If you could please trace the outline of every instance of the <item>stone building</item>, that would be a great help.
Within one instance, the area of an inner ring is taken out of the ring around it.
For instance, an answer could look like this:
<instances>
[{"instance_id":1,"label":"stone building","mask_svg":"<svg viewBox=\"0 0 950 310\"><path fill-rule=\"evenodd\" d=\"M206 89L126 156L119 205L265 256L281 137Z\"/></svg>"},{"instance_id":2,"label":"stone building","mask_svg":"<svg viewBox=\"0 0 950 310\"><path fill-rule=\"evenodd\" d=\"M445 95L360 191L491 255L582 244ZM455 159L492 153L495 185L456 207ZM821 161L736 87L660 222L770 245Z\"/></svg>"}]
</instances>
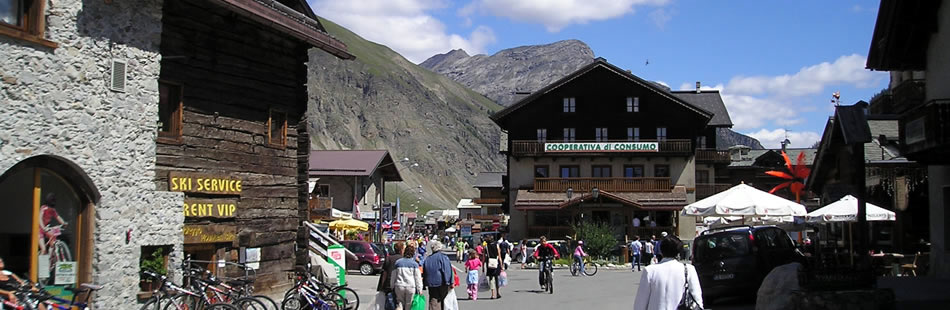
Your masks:
<instances>
[{"instance_id":1,"label":"stone building","mask_svg":"<svg viewBox=\"0 0 950 310\"><path fill-rule=\"evenodd\" d=\"M288 236L273 238L242 230L227 236L234 240L196 239L224 243L215 254L231 262L241 248L263 246L261 269L269 270L292 268L299 215L306 207L306 154L296 150L309 147L304 126L295 127L306 112L306 49L315 46L342 58L351 58L343 44L326 34L304 0L153 0L119 1L71 0L56 1L24 0L0 12L0 84L0 190L7 203L1 208L8 225L0 225L0 254L9 270L57 288L90 281L104 285L93 302L99 309L123 309L134 303L139 289L139 263L142 255L158 247L164 248L170 270L180 263L187 239L183 231L188 221L208 221L209 214L188 220L187 199L220 199L215 193L170 188L169 176L179 172L226 176L213 185L227 200L236 202L238 217L224 222L246 222L250 230L263 224L259 216L286 221ZM243 199L265 191L277 181L285 188L274 199L290 201L279 217L246 209ZM248 167L278 161L282 178ZM261 280L273 286L286 277L284 273L265 272ZM45 226L63 225L59 235L30 224L40 222ZM248 94L251 89L279 88L279 93ZM255 99L259 105L250 109L237 95ZM242 194L235 195L235 180L245 180ZM269 79L263 83L247 78L249 74ZM281 89L269 81L290 81ZM244 154L223 150L244 147ZM284 119L275 121L273 110ZM233 139L246 139L243 146ZM267 254L267 247L278 249Z\"/></svg>"},{"instance_id":2,"label":"stone building","mask_svg":"<svg viewBox=\"0 0 950 310\"><path fill-rule=\"evenodd\" d=\"M697 184L714 184L717 167L728 165L728 153L714 149L717 129L731 127L732 123L717 91L671 91L661 85L646 81L599 58L591 64L535 92L491 117L509 136L501 150L507 155L508 179L504 186L509 192L508 202L511 206L509 225L511 239L534 238L543 235L559 240L571 234L570 224L587 220L609 224L619 240L635 235L646 236L668 232L690 240L695 234L695 218L679 217L677 211L695 200Z\"/></svg>"}]
</instances>

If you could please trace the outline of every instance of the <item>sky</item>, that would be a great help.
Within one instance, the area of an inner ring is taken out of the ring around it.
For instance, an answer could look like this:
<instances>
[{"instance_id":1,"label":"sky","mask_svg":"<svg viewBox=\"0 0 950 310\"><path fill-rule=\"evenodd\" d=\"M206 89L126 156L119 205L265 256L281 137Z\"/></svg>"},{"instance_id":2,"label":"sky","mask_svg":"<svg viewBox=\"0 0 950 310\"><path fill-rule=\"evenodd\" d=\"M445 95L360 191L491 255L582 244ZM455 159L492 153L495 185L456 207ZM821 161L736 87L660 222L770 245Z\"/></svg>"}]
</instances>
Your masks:
<instances>
[{"instance_id":1,"label":"sky","mask_svg":"<svg viewBox=\"0 0 950 310\"><path fill-rule=\"evenodd\" d=\"M342 25L366 39L388 46L414 63L420 63L431 56L460 48L470 55L491 54L512 47L553 43L561 40L578 39L588 44L596 55L642 78L660 82L674 89L694 89L698 80L703 88L719 90L734 124L733 130L756 138L767 148L777 148L786 137L791 141L790 148L807 148L819 141L828 117L833 114L832 92L840 92L841 104L850 105L860 100L869 101L871 96L888 86L888 73L864 69L879 5L878 1L841 0L837 1L739 1L633 0L478 0L463 1L429 0L308 0L316 14Z\"/></svg>"}]
</instances>

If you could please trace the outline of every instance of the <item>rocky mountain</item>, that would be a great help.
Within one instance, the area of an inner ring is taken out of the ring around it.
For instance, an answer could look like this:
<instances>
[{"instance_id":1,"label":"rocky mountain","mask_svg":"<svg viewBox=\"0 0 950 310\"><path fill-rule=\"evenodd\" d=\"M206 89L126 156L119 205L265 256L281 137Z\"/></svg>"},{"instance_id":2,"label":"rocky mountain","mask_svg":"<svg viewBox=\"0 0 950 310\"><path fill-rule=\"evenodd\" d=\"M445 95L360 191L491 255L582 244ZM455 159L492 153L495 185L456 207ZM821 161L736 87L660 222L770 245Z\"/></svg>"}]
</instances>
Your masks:
<instances>
[{"instance_id":1,"label":"rocky mountain","mask_svg":"<svg viewBox=\"0 0 950 310\"><path fill-rule=\"evenodd\" d=\"M731 130L732 129L720 128L717 133L717 148L723 150L735 145L743 145L751 147L753 149L764 149L760 142L756 139Z\"/></svg>"},{"instance_id":2,"label":"rocky mountain","mask_svg":"<svg viewBox=\"0 0 950 310\"><path fill-rule=\"evenodd\" d=\"M404 182L388 184L387 200L395 200L396 193L414 202L416 195L392 187L413 188L422 185L423 210L427 204L437 208L453 208L462 197L474 197L477 192L472 186L479 171L504 171L504 159L498 152L500 130L487 116L502 108L491 100L446 77L417 66L385 46L368 41L333 22L320 18L329 33L346 43L350 52L357 56L356 60L344 61L316 49L311 50L308 67L309 124L313 149L387 149L396 161ZM410 158L408 163L398 162L404 158ZM412 163L419 163L418 167L410 167Z\"/></svg>"},{"instance_id":3,"label":"rocky mountain","mask_svg":"<svg viewBox=\"0 0 950 310\"><path fill-rule=\"evenodd\" d=\"M500 51L491 56L481 55L470 56L463 50L459 49L433 56L419 65L449 78L471 89L486 96L499 104L506 106L516 102L515 92L532 92L548 85L594 60L594 53L588 45L578 40L565 40L549 44L517 47Z\"/></svg>"}]
</instances>

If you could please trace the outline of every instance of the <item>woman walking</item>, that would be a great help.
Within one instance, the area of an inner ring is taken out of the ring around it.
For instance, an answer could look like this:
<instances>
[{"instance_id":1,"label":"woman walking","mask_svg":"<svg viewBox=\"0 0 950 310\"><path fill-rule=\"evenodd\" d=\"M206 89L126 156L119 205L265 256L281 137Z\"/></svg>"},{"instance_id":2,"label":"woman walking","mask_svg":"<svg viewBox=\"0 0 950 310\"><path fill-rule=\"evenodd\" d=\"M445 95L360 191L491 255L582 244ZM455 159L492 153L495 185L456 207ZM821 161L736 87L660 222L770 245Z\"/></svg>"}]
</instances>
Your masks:
<instances>
[{"instance_id":1,"label":"woman walking","mask_svg":"<svg viewBox=\"0 0 950 310\"><path fill-rule=\"evenodd\" d=\"M485 250L487 259L486 268L486 275L488 279L488 283L492 294L492 299L501 298L500 291L500 287L498 279L503 268L501 260L501 251L497 242L489 235L487 238L488 245Z\"/></svg>"},{"instance_id":2,"label":"woman walking","mask_svg":"<svg viewBox=\"0 0 950 310\"><path fill-rule=\"evenodd\" d=\"M468 260L464 263L467 271L467 291L470 300L477 300L478 291L479 271L482 265L476 254L474 250L469 250L468 256Z\"/></svg>"},{"instance_id":3,"label":"woman walking","mask_svg":"<svg viewBox=\"0 0 950 310\"><path fill-rule=\"evenodd\" d=\"M405 248L403 257L396 261L391 280L391 284L396 300L396 310L407 310L411 308L414 294L421 294L423 286L422 273L417 262L412 258L416 253L416 249L414 245L410 245Z\"/></svg>"},{"instance_id":4,"label":"woman walking","mask_svg":"<svg viewBox=\"0 0 950 310\"><path fill-rule=\"evenodd\" d=\"M521 243L520 247L521 259L521 269L525 269L527 258L527 240L522 240Z\"/></svg>"},{"instance_id":5,"label":"woman walking","mask_svg":"<svg viewBox=\"0 0 950 310\"><path fill-rule=\"evenodd\" d=\"M634 303L634 310L675 309L682 303L693 308L703 309L702 291L695 268L691 265L678 262L676 258L682 245L680 241L674 237L668 237L661 241L659 251L663 258L659 263L648 266L644 269Z\"/></svg>"}]
</instances>

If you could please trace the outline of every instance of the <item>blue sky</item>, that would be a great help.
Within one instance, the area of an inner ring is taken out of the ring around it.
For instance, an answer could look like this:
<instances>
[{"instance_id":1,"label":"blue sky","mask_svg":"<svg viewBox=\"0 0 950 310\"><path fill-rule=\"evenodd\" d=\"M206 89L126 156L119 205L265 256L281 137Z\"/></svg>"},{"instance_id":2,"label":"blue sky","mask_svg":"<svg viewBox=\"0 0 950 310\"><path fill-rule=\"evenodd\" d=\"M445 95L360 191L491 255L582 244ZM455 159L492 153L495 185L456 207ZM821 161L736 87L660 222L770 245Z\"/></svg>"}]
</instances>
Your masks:
<instances>
[{"instance_id":1,"label":"blue sky","mask_svg":"<svg viewBox=\"0 0 950 310\"><path fill-rule=\"evenodd\" d=\"M309 0L317 14L340 24L369 40L388 46L416 64L433 55L461 47L470 54L492 54L503 49L526 45L545 44L567 39L578 39L588 44L596 55L645 79L663 82L674 89L694 88L697 80L705 87L720 90L735 125L734 130L758 138L766 147L777 148L787 134L794 147L808 147L819 140L826 121L833 111L830 94L840 90L843 105L865 100L887 86L888 73L867 71L864 67L879 1L727 1L633 0L482 0L460 1L430 0Z\"/></svg>"}]
</instances>

